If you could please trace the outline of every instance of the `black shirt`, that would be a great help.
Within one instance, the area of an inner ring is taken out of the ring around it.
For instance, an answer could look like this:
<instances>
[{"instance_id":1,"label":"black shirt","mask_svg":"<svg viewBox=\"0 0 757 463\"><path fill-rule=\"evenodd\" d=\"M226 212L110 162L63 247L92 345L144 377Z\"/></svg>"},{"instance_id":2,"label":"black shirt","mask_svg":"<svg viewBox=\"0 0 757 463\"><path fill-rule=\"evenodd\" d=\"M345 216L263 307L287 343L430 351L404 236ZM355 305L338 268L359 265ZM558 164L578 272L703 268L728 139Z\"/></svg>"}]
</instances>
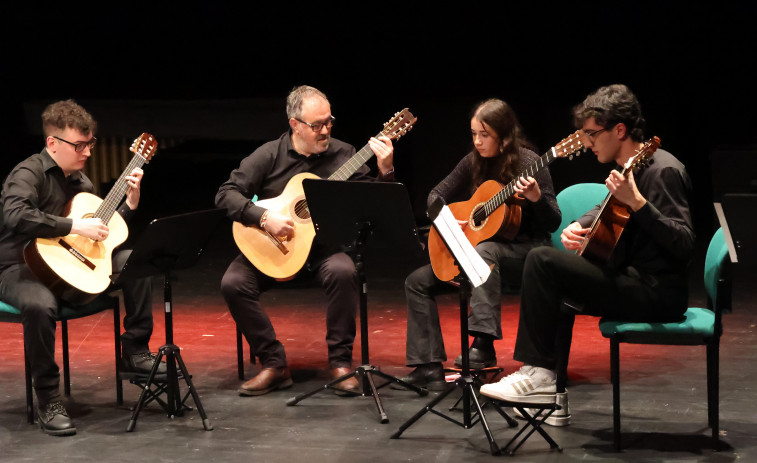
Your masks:
<instances>
[{"instance_id":1,"label":"black shirt","mask_svg":"<svg viewBox=\"0 0 757 463\"><path fill-rule=\"evenodd\" d=\"M325 152L305 156L296 152L291 143L291 132L286 132L276 140L265 143L240 162L240 166L232 172L229 179L220 187L215 199L216 206L227 210L227 216L232 220L247 226L258 225L265 208L256 205L250 201L255 194L261 200L279 196L290 179L299 173L308 172L325 179L335 172L357 152L353 146L334 138L330 138L329 146ZM361 165L349 180L368 181L374 180L367 165ZM393 180L393 173L386 177L382 176L380 180Z\"/></svg>"},{"instance_id":2,"label":"black shirt","mask_svg":"<svg viewBox=\"0 0 757 463\"><path fill-rule=\"evenodd\" d=\"M63 171L44 148L40 153L31 156L20 163L12 170L4 182L0 200L3 210L0 228L0 272L11 265L24 262L23 255L23 248L28 241L39 237L48 238L68 235L71 231L73 219L62 216L66 204L79 192L93 192L93 184L81 171L77 171L66 177ZM124 202L118 211L125 219L129 214L130 210Z\"/></svg>"}]
</instances>

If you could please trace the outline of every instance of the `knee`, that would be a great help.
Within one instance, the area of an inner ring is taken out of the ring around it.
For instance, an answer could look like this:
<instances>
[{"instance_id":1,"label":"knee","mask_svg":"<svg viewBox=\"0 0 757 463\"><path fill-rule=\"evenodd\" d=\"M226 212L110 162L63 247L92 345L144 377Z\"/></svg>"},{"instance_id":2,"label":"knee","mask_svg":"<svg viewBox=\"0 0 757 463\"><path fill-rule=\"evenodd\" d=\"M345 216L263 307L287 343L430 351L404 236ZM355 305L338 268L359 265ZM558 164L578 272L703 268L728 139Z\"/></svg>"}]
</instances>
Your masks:
<instances>
[{"instance_id":1,"label":"knee","mask_svg":"<svg viewBox=\"0 0 757 463\"><path fill-rule=\"evenodd\" d=\"M232 272L226 272L222 278L221 283L221 293L226 301L233 301L242 295L246 295L255 298L259 298L259 291L255 288L249 287L251 286L242 275Z\"/></svg>"},{"instance_id":2,"label":"knee","mask_svg":"<svg viewBox=\"0 0 757 463\"><path fill-rule=\"evenodd\" d=\"M340 285L357 285L357 271L353 262L349 257L345 256L347 259L332 259L323 273L323 281L325 286Z\"/></svg>"}]
</instances>

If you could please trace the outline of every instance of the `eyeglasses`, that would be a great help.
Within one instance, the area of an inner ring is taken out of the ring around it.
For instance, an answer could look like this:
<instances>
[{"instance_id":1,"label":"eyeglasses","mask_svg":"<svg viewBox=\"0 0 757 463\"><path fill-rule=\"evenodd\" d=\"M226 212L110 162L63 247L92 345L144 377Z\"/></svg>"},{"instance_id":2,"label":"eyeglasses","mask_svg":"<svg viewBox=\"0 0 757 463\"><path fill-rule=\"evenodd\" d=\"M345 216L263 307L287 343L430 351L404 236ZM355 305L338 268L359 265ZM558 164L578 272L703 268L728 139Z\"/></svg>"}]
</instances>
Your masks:
<instances>
[{"instance_id":1,"label":"eyeglasses","mask_svg":"<svg viewBox=\"0 0 757 463\"><path fill-rule=\"evenodd\" d=\"M66 143L73 146L76 152L82 152L88 146L91 150L95 145L98 140L94 137L90 140L85 142L73 143L59 137L53 135L53 138Z\"/></svg>"},{"instance_id":2,"label":"eyeglasses","mask_svg":"<svg viewBox=\"0 0 757 463\"><path fill-rule=\"evenodd\" d=\"M609 129L605 128L601 128L603 129L595 130L582 130L583 135L589 140L592 142L594 141L596 136L601 133Z\"/></svg>"},{"instance_id":3,"label":"eyeglasses","mask_svg":"<svg viewBox=\"0 0 757 463\"><path fill-rule=\"evenodd\" d=\"M331 115L326 122L322 122L310 123L297 118L294 119L298 121L307 125L315 132L320 132L325 125L326 128L330 128L334 125L335 117Z\"/></svg>"}]
</instances>

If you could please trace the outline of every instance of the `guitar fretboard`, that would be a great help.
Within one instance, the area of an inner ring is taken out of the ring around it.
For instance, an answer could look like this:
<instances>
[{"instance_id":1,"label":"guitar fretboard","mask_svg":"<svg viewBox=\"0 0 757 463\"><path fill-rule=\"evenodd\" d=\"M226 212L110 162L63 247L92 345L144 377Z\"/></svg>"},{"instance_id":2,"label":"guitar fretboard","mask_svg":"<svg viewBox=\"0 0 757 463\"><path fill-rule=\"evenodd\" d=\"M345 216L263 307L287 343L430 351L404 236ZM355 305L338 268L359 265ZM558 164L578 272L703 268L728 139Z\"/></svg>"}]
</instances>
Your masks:
<instances>
[{"instance_id":1,"label":"guitar fretboard","mask_svg":"<svg viewBox=\"0 0 757 463\"><path fill-rule=\"evenodd\" d=\"M510 182L501 189L498 193L493 196L480 208L474 213L473 217L476 222L481 222L516 193L515 188L516 183L519 178L524 177L533 176L542 169L547 167L551 163L557 158L555 146L546 153L541 156L530 166L524 171L519 174Z\"/></svg>"},{"instance_id":2,"label":"guitar fretboard","mask_svg":"<svg viewBox=\"0 0 757 463\"><path fill-rule=\"evenodd\" d=\"M335 172L330 177L329 175L328 180L340 180L340 181L349 179L354 173L374 155L368 144L363 147ZM381 132L377 137L382 135Z\"/></svg>"},{"instance_id":3,"label":"guitar fretboard","mask_svg":"<svg viewBox=\"0 0 757 463\"><path fill-rule=\"evenodd\" d=\"M120 204L129 187L125 179L135 168L141 168L145 163L145 158L137 153L132 159L101 204L95 212L94 217L99 218L106 224L108 223Z\"/></svg>"}]
</instances>

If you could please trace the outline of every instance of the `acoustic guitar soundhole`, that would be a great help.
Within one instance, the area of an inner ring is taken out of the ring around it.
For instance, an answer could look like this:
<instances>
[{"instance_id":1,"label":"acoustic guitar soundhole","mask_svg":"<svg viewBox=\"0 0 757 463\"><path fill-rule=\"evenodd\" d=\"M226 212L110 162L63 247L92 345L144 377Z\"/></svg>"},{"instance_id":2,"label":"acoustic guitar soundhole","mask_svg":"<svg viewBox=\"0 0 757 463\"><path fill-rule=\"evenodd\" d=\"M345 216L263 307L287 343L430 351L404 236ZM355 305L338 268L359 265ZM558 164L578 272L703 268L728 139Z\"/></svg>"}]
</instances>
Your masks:
<instances>
[{"instance_id":1,"label":"acoustic guitar soundhole","mask_svg":"<svg viewBox=\"0 0 757 463\"><path fill-rule=\"evenodd\" d=\"M294 212L297 218L304 220L310 219L310 214L308 206L306 201L303 199L295 202Z\"/></svg>"}]
</instances>

